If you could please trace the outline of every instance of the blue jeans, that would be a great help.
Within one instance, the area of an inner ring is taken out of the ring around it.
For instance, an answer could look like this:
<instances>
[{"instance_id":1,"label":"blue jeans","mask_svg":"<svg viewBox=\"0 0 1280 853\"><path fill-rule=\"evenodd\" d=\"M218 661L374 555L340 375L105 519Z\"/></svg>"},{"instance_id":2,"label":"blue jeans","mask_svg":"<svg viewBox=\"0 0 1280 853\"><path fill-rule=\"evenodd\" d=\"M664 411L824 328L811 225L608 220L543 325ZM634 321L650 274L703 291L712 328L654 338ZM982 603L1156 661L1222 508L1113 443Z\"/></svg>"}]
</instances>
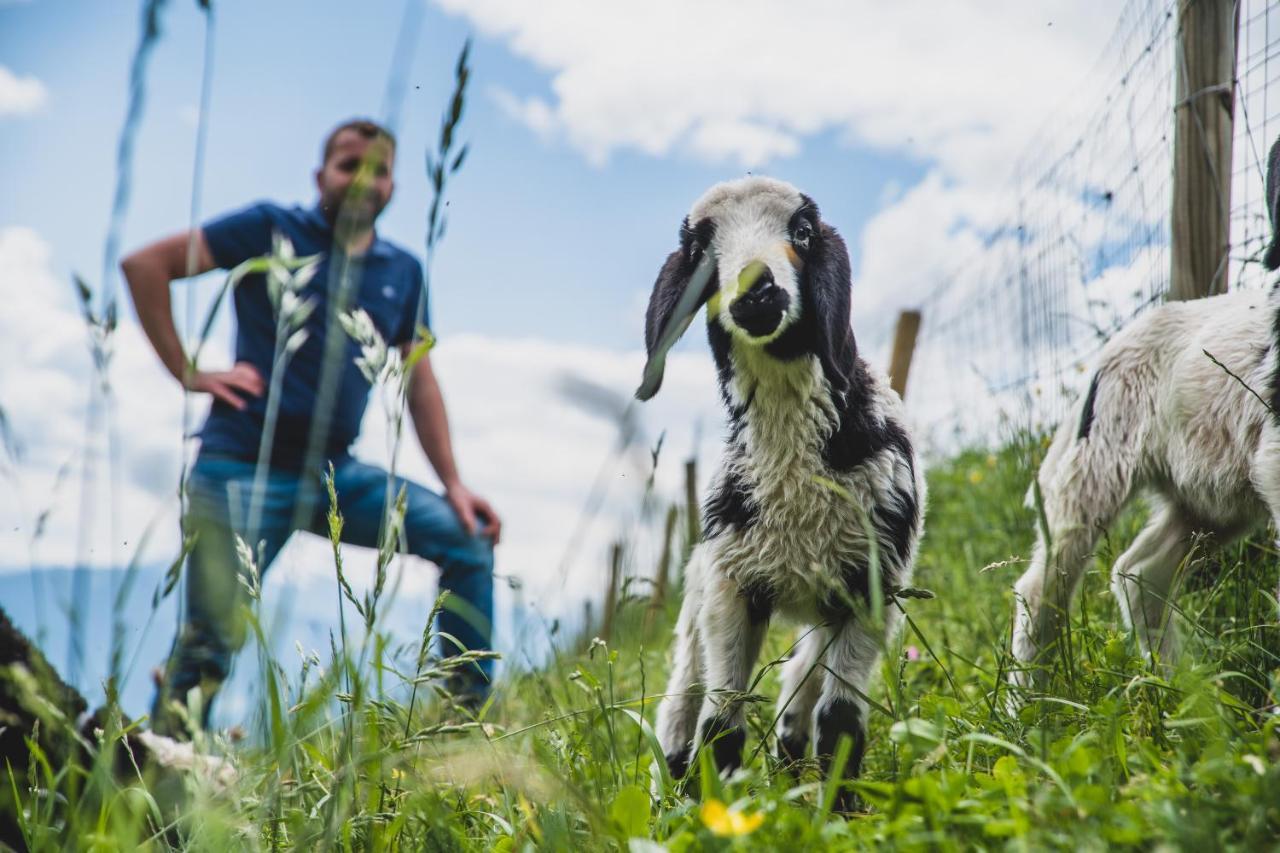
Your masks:
<instances>
[{"instance_id":1,"label":"blue jeans","mask_svg":"<svg viewBox=\"0 0 1280 853\"><path fill-rule=\"evenodd\" d=\"M205 724L213 697L229 673L233 654L244 643L246 628L241 609L246 600L234 535L238 534L253 547L262 574L295 530L304 529L328 538L329 500L321 472L269 469L257 507L251 508L256 464L222 456L200 455L187 480L190 500L185 532L196 537L187 565L186 615L173 646L153 711L152 726L177 733L167 703L173 699L183 701L191 687L202 686ZM440 588L451 593L436 628L470 650L489 650L493 611L493 549L491 540L478 534L468 535L450 504L442 496L398 476L390 489L393 502L403 486L406 498L403 532L407 552L437 564L441 571ZM348 457L333 462L337 508L343 519L341 542L376 548L387 511L388 473ZM488 690L491 661L458 669L463 691L482 697ZM458 653L457 646L441 638L437 650L442 658ZM251 511L256 517L256 532L249 532Z\"/></svg>"}]
</instances>

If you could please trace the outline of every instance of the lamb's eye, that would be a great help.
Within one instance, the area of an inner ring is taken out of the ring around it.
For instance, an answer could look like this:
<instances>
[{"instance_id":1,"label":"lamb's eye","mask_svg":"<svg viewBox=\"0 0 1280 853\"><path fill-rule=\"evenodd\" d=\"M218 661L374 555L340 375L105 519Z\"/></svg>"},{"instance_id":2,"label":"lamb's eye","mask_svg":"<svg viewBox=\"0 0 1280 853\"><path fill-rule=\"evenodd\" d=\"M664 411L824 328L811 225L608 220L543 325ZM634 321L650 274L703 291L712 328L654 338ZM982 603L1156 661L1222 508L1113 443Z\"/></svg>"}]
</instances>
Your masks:
<instances>
[{"instance_id":1,"label":"lamb's eye","mask_svg":"<svg viewBox=\"0 0 1280 853\"><path fill-rule=\"evenodd\" d=\"M701 241L695 237L689 241L688 252L688 258L690 261L694 261L698 260L702 252L702 248Z\"/></svg>"},{"instance_id":2,"label":"lamb's eye","mask_svg":"<svg viewBox=\"0 0 1280 853\"><path fill-rule=\"evenodd\" d=\"M791 237L793 243L797 248L804 249L809 248L813 232L812 227L807 221L802 220L797 223L793 229Z\"/></svg>"}]
</instances>

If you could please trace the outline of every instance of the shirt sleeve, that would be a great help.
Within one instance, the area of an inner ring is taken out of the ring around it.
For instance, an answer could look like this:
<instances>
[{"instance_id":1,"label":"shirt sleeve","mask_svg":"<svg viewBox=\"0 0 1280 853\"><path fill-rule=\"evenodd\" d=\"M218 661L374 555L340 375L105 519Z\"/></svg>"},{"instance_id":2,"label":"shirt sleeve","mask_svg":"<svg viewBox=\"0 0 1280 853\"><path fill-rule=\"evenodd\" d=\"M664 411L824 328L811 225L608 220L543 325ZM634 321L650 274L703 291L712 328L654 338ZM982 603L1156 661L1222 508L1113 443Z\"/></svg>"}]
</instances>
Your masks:
<instances>
[{"instance_id":1,"label":"shirt sleeve","mask_svg":"<svg viewBox=\"0 0 1280 853\"><path fill-rule=\"evenodd\" d=\"M273 224L269 214L270 204L260 202L209 221L202 226L203 233L213 259L217 266L224 269L230 269L248 259L270 253Z\"/></svg>"},{"instance_id":2,"label":"shirt sleeve","mask_svg":"<svg viewBox=\"0 0 1280 853\"><path fill-rule=\"evenodd\" d=\"M429 304L422 267L414 258L411 262L411 286L401 321L392 344L399 345L412 341L415 337L416 327L420 323L430 329Z\"/></svg>"}]
</instances>

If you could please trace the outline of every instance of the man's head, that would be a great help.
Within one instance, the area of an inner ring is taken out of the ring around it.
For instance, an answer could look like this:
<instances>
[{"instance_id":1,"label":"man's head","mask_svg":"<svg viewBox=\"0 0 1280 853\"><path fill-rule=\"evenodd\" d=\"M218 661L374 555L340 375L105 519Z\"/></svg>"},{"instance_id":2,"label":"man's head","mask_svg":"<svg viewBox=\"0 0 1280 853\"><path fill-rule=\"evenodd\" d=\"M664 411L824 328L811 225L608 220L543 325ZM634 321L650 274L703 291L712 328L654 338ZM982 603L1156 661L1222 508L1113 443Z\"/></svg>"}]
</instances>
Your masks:
<instances>
[{"instance_id":1,"label":"man's head","mask_svg":"<svg viewBox=\"0 0 1280 853\"><path fill-rule=\"evenodd\" d=\"M325 140L321 164L315 173L321 208L331 223L337 223L339 211L346 205L346 214L352 216L357 228L370 226L390 200L394 186L392 176L395 148L395 138L380 125L366 119L353 119L338 125Z\"/></svg>"}]
</instances>

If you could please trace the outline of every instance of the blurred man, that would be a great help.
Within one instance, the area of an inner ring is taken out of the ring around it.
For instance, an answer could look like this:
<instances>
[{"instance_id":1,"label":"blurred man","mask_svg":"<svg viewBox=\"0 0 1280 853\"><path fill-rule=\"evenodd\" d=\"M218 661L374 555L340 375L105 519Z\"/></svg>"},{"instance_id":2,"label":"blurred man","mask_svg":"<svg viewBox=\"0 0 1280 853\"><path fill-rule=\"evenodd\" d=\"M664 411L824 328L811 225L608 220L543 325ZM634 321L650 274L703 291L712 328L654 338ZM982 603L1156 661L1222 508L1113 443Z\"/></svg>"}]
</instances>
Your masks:
<instances>
[{"instance_id":1,"label":"blurred man","mask_svg":"<svg viewBox=\"0 0 1280 853\"><path fill-rule=\"evenodd\" d=\"M187 532L197 534L188 564L185 614L153 706L153 729L182 734L173 702L185 704L191 688L202 687L205 724L211 700L229 671L233 653L244 641L242 563L234 545L237 533L252 547L263 572L295 529L327 534L328 494L322 479L331 464L344 542L376 547L392 501L403 487L408 493L401 539L409 552L439 565L442 587L453 593L437 627L471 650L491 647L493 547L500 535L500 520L490 504L462 484L454 459L443 399L427 354L411 365L407 403L418 439L444 487L443 496L400 478L389 484L386 470L357 461L350 454L372 386L355 362L362 352L335 321L336 313L363 308L384 341L407 355L419 324L426 326L426 295L422 267L409 253L379 238L372 226L392 196L395 141L386 130L369 121L353 120L338 126L325 140L321 165L314 174L320 199L314 207L283 207L264 201L146 246L124 259L122 266L142 327L168 371L191 392L211 394L213 403L201 433L201 449L190 474ZM297 256L320 256L319 269L297 296L314 307L302 323L306 338L282 369L274 429L268 429L270 388L277 349L277 311L263 275L249 275L235 287L236 363L228 370L208 371L189 365L172 318L170 284L174 280L272 253L273 234L288 238ZM490 668L487 662L456 669L455 691L474 707L487 693ZM442 657L458 652L452 644L441 643Z\"/></svg>"}]
</instances>

